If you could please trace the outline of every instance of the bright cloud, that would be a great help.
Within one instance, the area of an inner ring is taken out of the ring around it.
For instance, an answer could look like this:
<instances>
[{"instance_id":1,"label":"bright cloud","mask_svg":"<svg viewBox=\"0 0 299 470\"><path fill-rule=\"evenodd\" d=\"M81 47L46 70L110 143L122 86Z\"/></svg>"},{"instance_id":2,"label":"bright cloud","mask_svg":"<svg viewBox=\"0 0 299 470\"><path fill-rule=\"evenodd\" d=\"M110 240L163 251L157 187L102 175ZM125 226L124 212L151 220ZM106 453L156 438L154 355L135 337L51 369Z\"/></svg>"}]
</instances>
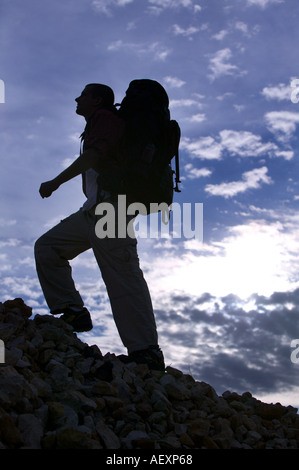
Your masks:
<instances>
[{"instance_id":1,"label":"bright cloud","mask_svg":"<svg viewBox=\"0 0 299 470\"><path fill-rule=\"evenodd\" d=\"M277 150L277 146L271 142L263 143L261 137L252 133L247 131L242 131L224 130L219 133L220 135L221 143L224 149L225 149L232 155L238 155L243 157L250 156L258 156L265 155L274 150Z\"/></svg>"},{"instance_id":2,"label":"bright cloud","mask_svg":"<svg viewBox=\"0 0 299 470\"><path fill-rule=\"evenodd\" d=\"M103 13L107 15L110 15L113 8L119 7L123 7L133 2L135 0L92 0L92 4L96 11Z\"/></svg>"},{"instance_id":3,"label":"bright cloud","mask_svg":"<svg viewBox=\"0 0 299 470\"><path fill-rule=\"evenodd\" d=\"M212 39L216 40L221 41L228 37L228 35L234 34L236 30L237 31L243 33L246 37L250 37L255 34L259 31L259 26L257 25L254 26L249 29L249 28L248 24L247 24L242 21L236 21L235 24L229 24L225 29L221 29L217 34L212 35Z\"/></svg>"},{"instance_id":4,"label":"bright cloud","mask_svg":"<svg viewBox=\"0 0 299 470\"><path fill-rule=\"evenodd\" d=\"M256 5L262 8L266 8L269 5L277 3L284 3L284 0L247 0L248 5Z\"/></svg>"},{"instance_id":5,"label":"bright cloud","mask_svg":"<svg viewBox=\"0 0 299 470\"><path fill-rule=\"evenodd\" d=\"M220 41L224 39L229 33L229 31L224 29L220 31L216 34L212 36L212 38Z\"/></svg>"},{"instance_id":6,"label":"bright cloud","mask_svg":"<svg viewBox=\"0 0 299 470\"><path fill-rule=\"evenodd\" d=\"M202 105L199 101L192 99L174 99L170 101L170 108L183 107L192 107L190 106L202 107Z\"/></svg>"},{"instance_id":7,"label":"bright cloud","mask_svg":"<svg viewBox=\"0 0 299 470\"><path fill-rule=\"evenodd\" d=\"M245 23L241 21L237 21L235 24L235 28L240 31L247 35L248 33L248 25Z\"/></svg>"},{"instance_id":8,"label":"bright cloud","mask_svg":"<svg viewBox=\"0 0 299 470\"><path fill-rule=\"evenodd\" d=\"M236 73L240 73L238 67L230 62L232 57L232 53L230 48L226 48L218 51L211 57L209 65L209 69L212 71L209 77L213 80L217 79L223 75L233 75Z\"/></svg>"},{"instance_id":9,"label":"bright cloud","mask_svg":"<svg viewBox=\"0 0 299 470\"><path fill-rule=\"evenodd\" d=\"M176 24L173 27L173 31L175 35L190 36L191 36L200 31L200 29L196 27L191 26L185 29Z\"/></svg>"},{"instance_id":10,"label":"bright cloud","mask_svg":"<svg viewBox=\"0 0 299 470\"><path fill-rule=\"evenodd\" d=\"M287 111L272 111L265 114L265 120L269 130L274 133L278 140L287 141L292 137L296 130L297 125L299 122L299 113Z\"/></svg>"},{"instance_id":11,"label":"bright cloud","mask_svg":"<svg viewBox=\"0 0 299 470\"><path fill-rule=\"evenodd\" d=\"M181 147L189 153L191 157L195 157L203 159L222 159L225 151L231 156L250 157L259 157L264 156L277 157L281 157L288 160L293 157L293 152L290 150L281 149L273 142L263 142L261 136L252 133L248 131L223 130L219 132L219 137L215 138L210 136L202 137L196 140L183 139Z\"/></svg>"},{"instance_id":12,"label":"bright cloud","mask_svg":"<svg viewBox=\"0 0 299 470\"><path fill-rule=\"evenodd\" d=\"M266 97L269 100L276 100L280 101L287 100L289 101L291 98L291 90L292 92L290 85L285 85L287 84L280 83L279 85L273 86L264 87L262 91L262 95Z\"/></svg>"},{"instance_id":13,"label":"bright cloud","mask_svg":"<svg viewBox=\"0 0 299 470\"><path fill-rule=\"evenodd\" d=\"M158 42L154 42L149 44L139 43L126 43L121 40L116 41L109 44L107 50L110 51L117 51L121 50L127 52L132 52L138 56L142 57L147 56L152 56L155 60L164 61L170 53L171 51L170 49L162 45Z\"/></svg>"},{"instance_id":14,"label":"bright cloud","mask_svg":"<svg viewBox=\"0 0 299 470\"><path fill-rule=\"evenodd\" d=\"M192 116L186 118L184 119L190 122L196 123L200 123L206 120L206 115L202 113L197 113L199 114L190 115Z\"/></svg>"},{"instance_id":15,"label":"bright cloud","mask_svg":"<svg viewBox=\"0 0 299 470\"><path fill-rule=\"evenodd\" d=\"M185 86L186 82L176 77L167 76L163 78L166 85L171 87L174 88L181 88L184 84Z\"/></svg>"},{"instance_id":16,"label":"bright cloud","mask_svg":"<svg viewBox=\"0 0 299 470\"><path fill-rule=\"evenodd\" d=\"M227 235L220 241L209 240L206 244L200 243L195 239L187 240L184 245L186 250L170 257L163 256L163 264L158 260L162 258L143 254L143 265L148 273L149 283L154 292L184 292L189 295L199 295L205 291L217 297L234 293L245 299L255 292L260 295L270 295L274 291L286 291L298 287L298 279L295 274L299 268L297 253L299 249L299 233L297 220L289 214L280 214L276 212L276 219L270 221L262 218L258 220L250 220L246 223L231 227L227 231ZM163 283L161 283L161 275L163 279Z\"/></svg>"},{"instance_id":17,"label":"bright cloud","mask_svg":"<svg viewBox=\"0 0 299 470\"><path fill-rule=\"evenodd\" d=\"M206 168L196 168L191 164L189 163L184 166L184 173L186 177L186 178L193 179L203 177L207 177L211 175L212 173L212 171L210 169Z\"/></svg>"},{"instance_id":18,"label":"bright cloud","mask_svg":"<svg viewBox=\"0 0 299 470\"><path fill-rule=\"evenodd\" d=\"M269 184L273 181L271 179L267 174L268 170L266 167L262 167L246 172L242 176L242 180L238 181L219 183L221 184L210 184L205 187L205 191L214 196L221 196L225 198L233 197L250 189L257 189L261 187L261 184Z\"/></svg>"},{"instance_id":19,"label":"bright cloud","mask_svg":"<svg viewBox=\"0 0 299 470\"><path fill-rule=\"evenodd\" d=\"M185 149L191 156L203 159L207 159L211 160L214 159L218 160L222 158L222 148L221 144L216 141L212 136L206 136L208 137L203 137L197 140L192 140L188 138L183 138L180 145L181 149Z\"/></svg>"},{"instance_id":20,"label":"bright cloud","mask_svg":"<svg viewBox=\"0 0 299 470\"><path fill-rule=\"evenodd\" d=\"M149 3L153 5L157 6L163 9L170 8L189 7L191 7L193 3L193 0L149 0Z\"/></svg>"}]
</instances>

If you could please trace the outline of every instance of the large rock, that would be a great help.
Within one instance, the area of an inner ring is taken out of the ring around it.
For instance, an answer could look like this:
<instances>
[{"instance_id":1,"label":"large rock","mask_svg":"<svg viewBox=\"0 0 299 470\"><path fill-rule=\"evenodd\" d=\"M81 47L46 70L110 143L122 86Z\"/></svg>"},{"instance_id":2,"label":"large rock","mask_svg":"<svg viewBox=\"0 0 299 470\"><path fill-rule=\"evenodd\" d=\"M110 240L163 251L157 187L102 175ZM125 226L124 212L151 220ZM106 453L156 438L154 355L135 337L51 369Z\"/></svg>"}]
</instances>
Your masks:
<instances>
[{"instance_id":1,"label":"large rock","mask_svg":"<svg viewBox=\"0 0 299 470\"><path fill-rule=\"evenodd\" d=\"M124 364L113 354L103 356L97 345L89 346L81 341L61 319L48 315L37 315L32 319L32 309L24 304L23 300L19 298L0 303L0 338L5 342L5 363L0 365L0 449L160 449L178 451L192 449L299 449L299 421L297 409L276 404L267 404L255 399L248 391L241 395L228 391L219 397L211 385L201 382L173 367L167 367L165 372L150 371L146 365Z\"/></svg>"}]
</instances>

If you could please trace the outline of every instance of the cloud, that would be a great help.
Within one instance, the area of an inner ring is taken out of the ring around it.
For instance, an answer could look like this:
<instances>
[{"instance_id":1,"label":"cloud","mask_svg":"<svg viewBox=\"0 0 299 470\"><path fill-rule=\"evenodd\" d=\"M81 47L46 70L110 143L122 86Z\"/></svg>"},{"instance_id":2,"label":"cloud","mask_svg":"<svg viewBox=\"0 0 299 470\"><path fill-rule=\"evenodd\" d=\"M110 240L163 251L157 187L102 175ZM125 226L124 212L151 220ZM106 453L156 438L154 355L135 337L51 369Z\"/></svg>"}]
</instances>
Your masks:
<instances>
[{"instance_id":1,"label":"cloud","mask_svg":"<svg viewBox=\"0 0 299 470\"><path fill-rule=\"evenodd\" d=\"M228 228L227 234L220 242L209 240L209 245L199 244L194 240L185 241L185 251L177 253L176 258L163 256L163 283L158 277L160 264L148 253L146 264L150 267L147 277L154 293L154 302L161 345L165 351L166 361L213 385L221 393L227 389L243 392L249 390L256 396L276 392L288 404L294 403L293 389L299 386L298 374L291 373L294 367L290 360L290 340L296 336L296 329L299 289L295 287L298 269L298 214L283 211L271 211L271 220L267 219L265 209L260 214L263 218ZM173 268L167 270L166 263Z\"/></svg>"},{"instance_id":2,"label":"cloud","mask_svg":"<svg viewBox=\"0 0 299 470\"><path fill-rule=\"evenodd\" d=\"M269 130L273 133L278 140L283 141L288 141L296 131L296 127L299 122L299 113L286 111L272 111L265 114L265 120Z\"/></svg>"},{"instance_id":3,"label":"cloud","mask_svg":"<svg viewBox=\"0 0 299 470\"><path fill-rule=\"evenodd\" d=\"M168 8L175 9L183 7L191 7L193 3L193 0L148 0L151 5L152 5L161 11Z\"/></svg>"},{"instance_id":4,"label":"cloud","mask_svg":"<svg viewBox=\"0 0 299 470\"><path fill-rule=\"evenodd\" d=\"M215 80L224 75L232 75L236 74L240 75L246 72L241 72L237 66L230 63L230 59L232 58L232 53L230 48L226 48L218 51L210 58L209 67L212 73L208 76L211 80Z\"/></svg>"},{"instance_id":5,"label":"cloud","mask_svg":"<svg viewBox=\"0 0 299 470\"><path fill-rule=\"evenodd\" d=\"M123 7L133 2L135 0L93 0L92 2L92 6L94 7L97 12L106 14L106 15L110 16L113 9L119 7Z\"/></svg>"},{"instance_id":6,"label":"cloud","mask_svg":"<svg viewBox=\"0 0 299 470\"><path fill-rule=\"evenodd\" d=\"M250 207L253 216L242 224L227 227L220 240L214 240L211 236L204 244L196 239L187 239L177 240L174 245L180 249L173 250L167 245L156 248L157 240L148 238L140 241L139 250L141 265L153 296L155 308L169 306L169 293L182 293L186 295L199 295L204 292L209 292L213 296L221 296L233 293L244 299L254 293L269 296L276 290L286 291L298 286L298 275L299 263L297 254L299 250L299 217L297 211L287 211L285 206L280 210L272 210L267 212L264 208ZM77 258L75 263L71 263L74 268L74 278L78 286L83 285L82 292L85 298L94 298L99 294L106 292L99 271L95 281L95 267L92 253L88 252ZM12 295L18 296L18 291L29 293L31 288L35 294L35 298L42 295L36 276L9 276L1 285L1 298L8 299ZM18 264L24 257L24 247L17 247L12 249L16 257L11 260L15 263L14 273L18 272ZM191 173L195 167L189 167Z\"/></svg>"},{"instance_id":7,"label":"cloud","mask_svg":"<svg viewBox=\"0 0 299 470\"><path fill-rule=\"evenodd\" d=\"M291 89L290 85L287 85L283 83L281 83L276 86L272 86L264 87L262 91L262 95L269 100L276 100L281 101L286 100L290 101L291 97Z\"/></svg>"},{"instance_id":8,"label":"cloud","mask_svg":"<svg viewBox=\"0 0 299 470\"><path fill-rule=\"evenodd\" d=\"M7 219L7 220L3 218L0 218L0 226L2 227L7 226L11 226L16 224L18 222L14 219Z\"/></svg>"},{"instance_id":9,"label":"cloud","mask_svg":"<svg viewBox=\"0 0 299 470\"><path fill-rule=\"evenodd\" d=\"M227 234L220 242L211 240L206 247L193 240L186 241L185 250L175 253L165 246L155 256L152 250L141 255L142 266L151 289L157 320L160 344L164 351L167 364L172 364L199 380L207 381L220 393L227 389L242 392L249 390L254 396L298 388L298 375L294 371L290 358L289 340L295 338L299 293L298 289L290 289L291 279L297 279L299 240L299 217L297 213L272 211L270 215L262 208L250 208L261 216L262 220L252 220L228 229ZM93 316L95 327L92 332L82 335L83 339L90 344L98 344L103 352L123 353L123 348L114 325L103 283L95 281L94 267L89 267L89 277L81 268L79 272L75 263L75 279ZM43 301L38 282L26 277L8 276L1 284L1 298L5 300L20 295L28 300L28 305L34 306L34 312L49 313ZM286 404L292 404L293 397L285 395Z\"/></svg>"},{"instance_id":10,"label":"cloud","mask_svg":"<svg viewBox=\"0 0 299 470\"><path fill-rule=\"evenodd\" d=\"M20 245L21 244L21 240L13 238L11 238L4 240L0 240L0 248L9 247L16 247ZM14 225L16 224L11 224Z\"/></svg>"},{"instance_id":11,"label":"cloud","mask_svg":"<svg viewBox=\"0 0 299 470\"><path fill-rule=\"evenodd\" d=\"M177 256L169 258L161 252L163 259L163 285L160 281L159 272L160 262L156 265L150 250L148 254L142 255L143 263L149 267L148 277L155 293L160 292L162 285L164 291L181 292L195 295L202 291L218 296L233 293L244 299L248 298L253 292L268 296L276 290L290 290L298 286L298 271L299 267L298 256L299 245L298 214L287 214L282 210L276 212L276 217L272 219L267 218L265 214L261 214L259 218L252 218L244 223L226 228L226 233L219 242L210 236L205 243L198 243L197 239L183 240L184 251L180 251ZM256 182L259 178L253 174L248 176ZM267 180L266 172L258 176ZM257 184L262 184L259 180Z\"/></svg>"},{"instance_id":12,"label":"cloud","mask_svg":"<svg viewBox=\"0 0 299 470\"><path fill-rule=\"evenodd\" d=\"M229 33L229 31L224 29L220 31L216 34L212 36L212 38L220 41L224 39Z\"/></svg>"},{"instance_id":13,"label":"cloud","mask_svg":"<svg viewBox=\"0 0 299 470\"><path fill-rule=\"evenodd\" d=\"M221 144L216 141L213 137L207 136L193 141L189 138L184 138L181 140L180 147L181 149L185 150L193 157L204 159L213 159L220 160L222 157L222 148Z\"/></svg>"},{"instance_id":14,"label":"cloud","mask_svg":"<svg viewBox=\"0 0 299 470\"><path fill-rule=\"evenodd\" d=\"M1 271L6 272L11 272L12 268L12 266L11 262L8 261L8 255L5 253L1 254L0 255L0 273Z\"/></svg>"},{"instance_id":15,"label":"cloud","mask_svg":"<svg viewBox=\"0 0 299 470\"><path fill-rule=\"evenodd\" d=\"M237 21L233 24L229 25L227 29L223 29L221 30L217 33L212 36L212 40L213 39L220 41L221 41L227 37L228 35L232 34L236 31L243 33L246 37L250 37L256 34L260 29L259 25L257 25L253 26L249 31L249 29L248 25L242 21Z\"/></svg>"},{"instance_id":16,"label":"cloud","mask_svg":"<svg viewBox=\"0 0 299 470\"><path fill-rule=\"evenodd\" d=\"M229 390L241 393L250 390L257 397L275 392L280 394L280 403L284 399L285 405L298 404L298 400L292 390L298 386L298 375L293 373L294 367L290 359L291 350L289 344L293 334L295 315L295 309L273 298L272 310L264 308L270 298L253 297L250 305L233 295L218 297L206 293L201 295L172 295L169 300L168 307L158 311L160 340L163 344L166 360L173 360L183 371L188 371L196 378L208 382L220 393ZM295 291L286 293L288 297L296 299L299 295Z\"/></svg>"},{"instance_id":17,"label":"cloud","mask_svg":"<svg viewBox=\"0 0 299 470\"><path fill-rule=\"evenodd\" d=\"M169 105L171 112L178 109L179 114L178 118L181 122L183 121L197 123L204 122L202 121L206 120L206 115L203 113L198 113L197 110L203 108L203 104L197 99L189 98L183 98L179 99L171 99ZM205 98L201 95L195 94L193 95L200 99ZM182 144L181 149L183 144L184 139L182 139ZM188 138L184 141L187 142Z\"/></svg>"},{"instance_id":18,"label":"cloud","mask_svg":"<svg viewBox=\"0 0 299 470\"><path fill-rule=\"evenodd\" d=\"M152 56L154 60L163 61L167 58L171 51L171 50L162 45L158 42L154 42L149 44L143 43L126 43L121 40L117 40L117 41L110 43L107 48L108 51L119 51L119 50L127 52L131 52L139 56L143 57L147 55Z\"/></svg>"},{"instance_id":19,"label":"cloud","mask_svg":"<svg viewBox=\"0 0 299 470\"><path fill-rule=\"evenodd\" d=\"M205 191L214 196L221 196L225 198L233 197L240 193L244 193L250 189L259 189L261 186L261 184L268 184L273 183L271 179L267 174L268 170L265 166L260 168L257 168L247 172L243 173L242 180L230 182L226 183L226 182L218 184L210 184L205 187Z\"/></svg>"},{"instance_id":20,"label":"cloud","mask_svg":"<svg viewBox=\"0 0 299 470\"><path fill-rule=\"evenodd\" d=\"M248 131L223 130L219 133L221 141L223 148L227 150L231 155L235 155L243 157L252 156L256 156L254 157L265 155L277 150L277 146L271 142L263 143L261 137L252 133Z\"/></svg>"},{"instance_id":21,"label":"cloud","mask_svg":"<svg viewBox=\"0 0 299 470\"><path fill-rule=\"evenodd\" d=\"M181 28L179 25L175 24L173 27L173 31L176 36L179 35L185 36L187 37L191 36L200 31L200 28L195 27L191 26L186 29Z\"/></svg>"},{"instance_id":22,"label":"cloud","mask_svg":"<svg viewBox=\"0 0 299 470\"><path fill-rule=\"evenodd\" d=\"M185 86L186 82L176 77L167 76L163 79L166 84L167 85L172 88L181 88L184 84Z\"/></svg>"},{"instance_id":23,"label":"cloud","mask_svg":"<svg viewBox=\"0 0 299 470\"><path fill-rule=\"evenodd\" d=\"M247 3L249 6L254 5L258 6L264 9L265 8L269 5L277 3L284 3L284 0L247 0Z\"/></svg>"},{"instance_id":24,"label":"cloud","mask_svg":"<svg viewBox=\"0 0 299 470\"><path fill-rule=\"evenodd\" d=\"M239 112L243 111L245 108L245 106L244 105L240 105L234 104L233 106L236 111Z\"/></svg>"},{"instance_id":25,"label":"cloud","mask_svg":"<svg viewBox=\"0 0 299 470\"><path fill-rule=\"evenodd\" d=\"M238 131L225 129L219 132L219 136L216 138L210 136L202 137L199 139L193 140L186 138L181 140L181 148L185 150L193 157L204 159L215 159L219 160L223 158L224 152L228 152L229 156L248 157L260 157L264 156L277 157L281 157L287 160L291 159L293 157L293 153L290 149L282 150L273 142L263 142L261 136L252 133L248 131Z\"/></svg>"},{"instance_id":26,"label":"cloud","mask_svg":"<svg viewBox=\"0 0 299 470\"><path fill-rule=\"evenodd\" d=\"M155 297L155 310L159 336L159 343L164 352L166 363L174 365L185 373L191 373L194 378L211 384L219 394L229 390L241 393L249 391L257 398L268 395L270 402L274 392L279 394L279 401L286 405L299 405L294 391L299 386L297 373L290 359L291 352L290 341L295 338L294 328L299 295L299 290L275 291L269 296L256 294L245 300L232 294L218 296L201 290L194 294L183 292L173 289L159 298ZM123 349L111 315L109 303L103 295L99 295L99 285L95 285L94 281L79 286L85 289L86 304L92 312L94 328L91 332L78 335L86 344L98 344L102 352L122 353ZM49 312L38 296L32 296L32 291L39 288L27 278L15 280L11 278L5 280L5 285L18 294L22 292L27 304L33 307L33 314ZM265 241L277 233L262 225L245 226L238 233L234 230L230 243L234 243L255 233L261 236L264 228ZM260 263L261 269L265 267L263 253ZM245 276L242 271L234 275ZM256 245L263 240L256 238ZM240 254L244 253L239 245ZM268 248L265 243L262 248Z\"/></svg>"},{"instance_id":27,"label":"cloud","mask_svg":"<svg viewBox=\"0 0 299 470\"><path fill-rule=\"evenodd\" d=\"M184 119L186 121L191 122L200 123L206 120L206 115L202 113L198 113Z\"/></svg>"},{"instance_id":28,"label":"cloud","mask_svg":"<svg viewBox=\"0 0 299 470\"><path fill-rule=\"evenodd\" d=\"M203 177L207 177L211 175L212 173L212 171L210 169L206 168L195 168L191 163L184 165L184 173L186 178L190 179L194 179Z\"/></svg>"},{"instance_id":29,"label":"cloud","mask_svg":"<svg viewBox=\"0 0 299 470\"><path fill-rule=\"evenodd\" d=\"M241 21L237 21L235 24L235 28L240 31L247 35L248 33L248 25L245 23Z\"/></svg>"},{"instance_id":30,"label":"cloud","mask_svg":"<svg viewBox=\"0 0 299 470\"><path fill-rule=\"evenodd\" d=\"M285 159L286 160L291 160L294 156L294 151L292 150L279 150L275 151L275 157L281 157Z\"/></svg>"},{"instance_id":31,"label":"cloud","mask_svg":"<svg viewBox=\"0 0 299 470\"><path fill-rule=\"evenodd\" d=\"M170 108L183 107L189 107L193 106L202 107L202 105L199 101L192 99L181 99L177 100L170 100Z\"/></svg>"},{"instance_id":32,"label":"cloud","mask_svg":"<svg viewBox=\"0 0 299 470\"><path fill-rule=\"evenodd\" d=\"M37 279L30 278L29 276L21 277L14 277L8 276L2 278L1 283L1 292L2 296L5 300L10 298L21 297L33 299L38 299L41 294L40 287ZM8 297L6 294L8 291Z\"/></svg>"},{"instance_id":33,"label":"cloud","mask_svg":"<svg viewBox=\"0 0 299 470\"><path fill-rule=\"evenodd\" d=\"M188 8L195 13L201 11L202 7L198 5L193 5L193 0L148 0L149 4L150 4L147 9L148 12L153 14L155 15L159 15L164 11L168 9L177 10L181 9L182 8Z\"/></svg>"}]
</instances>

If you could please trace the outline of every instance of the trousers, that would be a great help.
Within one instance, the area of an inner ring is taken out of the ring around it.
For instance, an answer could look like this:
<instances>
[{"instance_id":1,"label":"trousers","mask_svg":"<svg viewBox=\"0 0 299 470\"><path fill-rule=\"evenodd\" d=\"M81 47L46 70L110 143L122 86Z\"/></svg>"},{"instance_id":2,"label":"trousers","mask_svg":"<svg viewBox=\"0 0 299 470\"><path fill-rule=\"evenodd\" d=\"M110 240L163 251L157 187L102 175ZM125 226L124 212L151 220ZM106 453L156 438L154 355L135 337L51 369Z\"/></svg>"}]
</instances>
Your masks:
<instances>
[{"instance_id":1,"label":"trousers","mask_svg":"<svg viewBox=\"0 0 299 470\"><path fill-rule=\"evenodd\" d=\"M112 237L99 238L96 234L95 226L98 219L94 209L87 211L79 210L62 221L39 238L36 242L34 248L36 267L37 273L44 296L50 310L54 314L72 305L81 306L85 305L82 298L75 286L69 261L73 259L86 250L92 249L106 287L114 320L122 342L127 349L129 354L135 351L145 349L152 345L158 345L158 338L156 324L149 290L141 269L137 252L137 238L131 234L123 238Z\"/></svg>"}]
</instances>

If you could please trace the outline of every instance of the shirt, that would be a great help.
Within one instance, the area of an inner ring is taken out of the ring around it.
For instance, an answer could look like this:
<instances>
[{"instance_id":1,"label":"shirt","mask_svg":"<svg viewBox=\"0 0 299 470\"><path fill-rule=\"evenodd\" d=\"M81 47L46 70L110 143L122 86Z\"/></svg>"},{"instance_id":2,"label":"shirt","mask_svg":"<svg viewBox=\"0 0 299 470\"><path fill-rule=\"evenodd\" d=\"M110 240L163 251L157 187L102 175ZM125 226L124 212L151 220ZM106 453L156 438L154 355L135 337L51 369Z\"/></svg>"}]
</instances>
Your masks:
<instances>
[{"instance_id":1,"label":"shirt","mask_svg":"<svg viewBox=\"0 0 299 470\"><path fill-rule=\"evenodd\" d=\"M83 152L88 149L92 148L98 151L100 167L106 170L115 168L121 159L121 154L119 150L119 143L124 131L124 121L111 111L103 109L98 109L88 120L85 129L82 135L83 147ZM83 191L87 198L82 208L84 210L90 210L98 201L98 187L97 180L99 173L91 168L86 171L82 174L83 184ZM102 191L101 195L101 199L108 197L108 193Z\"/></svg>"}]
</instances>

